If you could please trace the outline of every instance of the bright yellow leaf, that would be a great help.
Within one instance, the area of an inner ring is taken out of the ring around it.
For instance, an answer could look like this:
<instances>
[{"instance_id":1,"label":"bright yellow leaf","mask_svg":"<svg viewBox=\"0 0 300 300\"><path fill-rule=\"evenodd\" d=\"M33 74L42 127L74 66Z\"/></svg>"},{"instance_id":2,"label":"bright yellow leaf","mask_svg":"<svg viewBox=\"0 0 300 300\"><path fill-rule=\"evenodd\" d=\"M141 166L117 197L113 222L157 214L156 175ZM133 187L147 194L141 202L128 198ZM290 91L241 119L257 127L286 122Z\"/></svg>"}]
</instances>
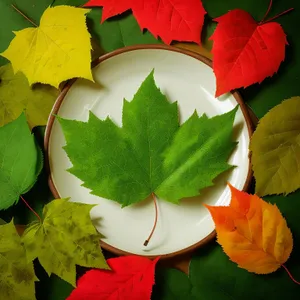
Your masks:
<instances>
[{"instance_id":1,"label":"bright yellow leaf","mask_svg":"<svg viewBox=\"0 0 300 300\"><path fill-rule=\"evenodd\" d=\"M300 101L300 97L294 97L284 101L270 110L259 122L258 126L251 139L250 149L252 152L252 160L254 175L256 182L256 195L263 196L273 194L288 194L300 188Z\"/></svg>"},{"instance_id":2,"label":"bright yellow leaf","mask_svg":"<svg viewBox=\"0 0 300 300\"><path fill-rule=\"evenodd\" d=\"M7 50L0 54L10 60L15 73L22 71L28 79L30 85L38 82L52 85L57 88L61 82L71 78L80 77L93 80L91 70L91 48L90 35L87 29L86 22L86 14L91 10L66 6L57 6L46 9L40 21L40 26L36 28L28 28L15 32L15 37L10 44Z\"/></svg>"},{"instance_id":3,"label":"bright yellow leaf","mask_svg":"<svg viewBox=\"0 0 300 300\"><path fill-rule=\"evenodd\" d=\"M209 210L215 223L217 235L217 240L231 260L239 265L239 267L258 274L267 274L275 271L283 265L289 257L293 247L293 241L291 232L287 225L286 220L284 219L276 205L269 204L257 196L248 194L238 190L230 186L232 196L230 206L226 207L222 206L218 207L210 206L206 206Z\"/></svg>"},{"instance_id":4,"label":"bright yellow leaf","mask_svg":"<svg viewBox=\"0 0 300 300\"><path fill-rule=\"evenodd\" d=\"M0 127L18 118L24 110L28 121L30 128L41 125L46 125L48 117L59 91L56 89L48 85L35 85L31 89L25 76L20 72L15 75L14 76L11 64L8 64L0 68Z\"/></svg>"}]
</instances>

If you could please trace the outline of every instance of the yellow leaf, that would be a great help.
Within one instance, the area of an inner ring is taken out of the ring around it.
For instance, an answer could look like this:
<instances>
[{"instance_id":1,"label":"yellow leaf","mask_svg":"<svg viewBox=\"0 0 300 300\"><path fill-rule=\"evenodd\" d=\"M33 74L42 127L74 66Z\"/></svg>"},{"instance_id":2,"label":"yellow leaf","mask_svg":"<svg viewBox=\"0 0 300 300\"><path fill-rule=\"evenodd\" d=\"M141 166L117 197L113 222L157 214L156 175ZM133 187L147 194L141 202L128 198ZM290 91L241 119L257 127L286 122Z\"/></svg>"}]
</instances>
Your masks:
<instances>
[{"instance_id":1,"label":"yellow leaf","mask_svg":"<svg viewBox=\"0 0 300 300\"><path fill-rule=\"evenodd\" d=\"M205 206L209 209L215 223L217 235L217 240L231 260L239 265L239 267L258 274L267 274L275 271L286 262L289 257L293 247L293 241L291 231L287 226L286 222L276 205L269 204L257 196L248 194L240 191L230 186L232 196L230 206L224 207Z\"/></svg>"},{"instance_id":2,"label":"yellow leaf","mask_svg":"<svg viewBox=\"0 0 300 300\"><path fill-rule=\"evenodd\" d=\"M15 75L14 76L11 64L8 64L0 68L0 127L18 118L24 110L28 121L30 128L41 125L46 125L48 117L59 91L51 86L45 85L36 85L31 89L25 76L20 72Z\"/></svg>"},{"instance_id":3,"label":"yellow leaf","mask_svg":"<svg viewBox=\"0 0 300 300\"><path fill-rule=\"evenodd\" d=\"M91 44L90 40L91 36L87 30L86 21L86 14L91 10L66 6L48 7L41 18L39 27L35 28L28 28L15 32L15 37L10 44L7 50L0 54L10 60L12 64L15 74L19 71L24 73L28 79L30 85L38 82L52 85L57 88L61 82L71 78L80 77L93 80L91 70Z\"/></svg>"},{"instance_id":4,"label":"yellow leaf","mask_svg":"<svg viewBox=\"0 0 300 300\"><path fill-rule=\"evenodd\" d=\"M252 152L252 160L254 175L256 182L256 194L262 196L272 194L291 193L300 187L300 101L300 97L294 97L284 101L270 110L260 121L255 132L252 137L250 148Z\"/></svg>"}]
</instances>

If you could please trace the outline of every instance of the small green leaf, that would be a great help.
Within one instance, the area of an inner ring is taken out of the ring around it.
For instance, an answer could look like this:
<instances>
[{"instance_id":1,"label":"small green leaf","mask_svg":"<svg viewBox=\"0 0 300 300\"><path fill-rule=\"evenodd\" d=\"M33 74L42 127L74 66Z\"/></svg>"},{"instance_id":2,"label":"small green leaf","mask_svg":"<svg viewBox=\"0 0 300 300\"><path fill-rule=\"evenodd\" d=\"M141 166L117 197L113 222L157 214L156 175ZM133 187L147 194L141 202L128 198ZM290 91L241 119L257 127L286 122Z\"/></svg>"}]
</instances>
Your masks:
<instances>
[{"instance_id":1,"label":"small green leaf","mask_svg":"<svg viewBox=\"0 0 300 300\"><path fill-rule=\"evenodd\" d=\"M15 76L11 64L8 64L0 68L0 106L1 110L0 119L0 127L14 120L24 111L28 122L31 127L42 125L46 125L48 117L56 98L58 95L58 90L50 86L38 84L33 87L30 87L28 81L22 72L18 72Z\"/></svg>"},{"instance_id":2,"label":"small green leaf","mask_svg":"<svg viewBox=\"0 0 300 300\"><path fill-rule=\"evenodd\" d=\"M170 103L157 87L152 72L142 84L131 102L124 101L123 110L122 129L113 123L109 117L104 120L100 120L90 112L88 123L58 118L66 138L67 144L64 148L73 165L68 171L82 180L84 186L92 190L93 194L119 202L123 207L146 199L152 192L165 200L177 203L182 197L190 197L198 195L200 190L213 184L213 178L232 167L226 162L236 143L232 142L232 128L237 107L228 113L209 119L205 116L199 117L196 112L179 128L177 103Z\"/></svg>"},{"instance_id":3,"label":"small green leaf","mask_svg":"<svg viewBox=\"0 0 300 300\"><path fill-rule=\"evenodd\" d=\"M256 194L263 196L273 194L288 194L300 188L300 97L294 97L284 101L270 110L259 122L258 126L251 139L250 149L252 152L252 161L255 179L256 179Z\"/></svg>"},{"instance_id":4,"label":"small green leaf","mask_svg":"<svg viewBox=\"0 0 300 300\"><path fill-rule=\"evenodd\" d=\"M38 176L42 169L43 163L42 153L38 146L36 145L35 140L29 129L24 112L16 120L0 128L0 205L0 209L7 209L15 203L18 202L19 196L29 191L36 181Z\"/></svg>"},{"instance_id":5,"label":"small green leaf","mask_svg":"<svg viewBox=\"0 0 300 300\"><path fill-rule=\"evenodd\" d=\"M21 243L21 240L12 221L11 222L0 226L0 299L11 300L30 300L35 299L35 286L34 282L38 280L35 275L33 266L33 262L27 262L25 250Z\"/></svg>"},{"instance_id":6,"label":"small green leaf","mask_svg":"<svg viewBox=\"0 0 300 300\"><path fill-rule=\"evenodd\" d=\"M102 253L99 243L101 236L96 230L91 221L90 216L90 211L94 205L85 204L70 202L66 199L58 199L52 201L44 207L43 214L43 223L37 222L30 224L24 233L22 239L24 243L28 259L31 260L37 258L50 277L52 272L57 275L74 286L76 282L76 264L85 267L107 269L109 268Z\"/></svg>"}]
</instances>

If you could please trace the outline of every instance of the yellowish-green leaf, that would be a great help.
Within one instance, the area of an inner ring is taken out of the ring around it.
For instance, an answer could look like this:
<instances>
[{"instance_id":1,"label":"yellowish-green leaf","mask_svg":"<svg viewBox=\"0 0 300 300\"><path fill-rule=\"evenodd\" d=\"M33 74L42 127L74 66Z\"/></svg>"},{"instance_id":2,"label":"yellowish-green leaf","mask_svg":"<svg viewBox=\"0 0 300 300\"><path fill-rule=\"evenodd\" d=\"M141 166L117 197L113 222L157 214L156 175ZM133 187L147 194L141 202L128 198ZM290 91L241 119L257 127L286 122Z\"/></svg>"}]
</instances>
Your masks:
<instances>
[{"instance_id":1,"label":"yellowish-green leaf","mask_svg":"<svg viewBox=\"0 0 300 300\"><path fill-rule=\"evenodd\" d=\"M256 179L256 193L260 196L275 194L288 194L300 188L300 97L294 97L284 101L270 110L260 121L254 134L251 141L250 148L252 152L252 161L255 179Z\"/></svg>"},{"instance_id":2,"label":"yellowish-green leaf","mask_svg":"<svg viewBox=\"0 0 300 300\"><path fill-rule=\"evenodd\" d=\"M101 236L96 230L91 221L90 216L90 210L95 206L92 205L70 202L66 199L58 199L51 202L44 207L43 214L43 223L37 222L31 223L24 233L22 238L27 252L28 259L32 260L38 258L41 264L49 275L53 273L57 275L74 286L76 282L76 265L93 268L109 269L101 250L99 243Z\"/></svg>"},{"instance_id":3,"label":"yellowish-green leaf","mask_svg":"<svg viewBox=\"0 0 300 300\"><path fill-rule=\"evenodd\" d=\"M24 110L28 122L31 128L37 126L46 125L48 117L56 98L58 95L58 90L48 85L42 85L40 84L30 87L25 76L20 72L14 75L11 64L8 64L0 68L0 127L16 119Z\"/></svg>"},{"instance_id":4,"label":"yellowish-green leaf","mask_svg":"<svg viewBox=\"0 0 300 300\"><path fill-rule=\"evenodd\" d=\"M28 28L15 32L15 37L10 44L7 50L0 54L11 61L15 73L21 71L25 74L28 79L30 85L38 82L52 85L57 88L61 82L71 78L80 77L93 80L90 66L91 60L91 48L90 35L87 29L86 22L86 14L91 10L66 6L48 7L41 18L40 26L36 28Z\"/></svg>"},{"instance_id":5,"label":"yellowish-green leaf","mask_svg":"<svg viewBox=\"0 0 300 300\"><path fill-rule=\"evenodd\" d=\"M0 226L0 299L11 300L31 300L35 299L35 286L34 282L38 280L35 275L33 265L33 263L27 261L24 247L21 243L21 239L18 234L12 220L11 222Z\"/></svg>"}]
</instances>

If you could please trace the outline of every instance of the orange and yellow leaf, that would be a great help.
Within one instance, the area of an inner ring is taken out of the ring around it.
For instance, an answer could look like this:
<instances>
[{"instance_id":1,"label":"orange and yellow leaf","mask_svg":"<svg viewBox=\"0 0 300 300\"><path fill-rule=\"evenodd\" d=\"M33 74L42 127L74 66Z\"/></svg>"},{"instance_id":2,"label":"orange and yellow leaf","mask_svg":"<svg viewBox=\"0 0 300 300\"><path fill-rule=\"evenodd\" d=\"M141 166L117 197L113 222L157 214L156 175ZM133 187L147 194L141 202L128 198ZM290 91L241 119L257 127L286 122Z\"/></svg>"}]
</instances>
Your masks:
<instances>
[{"instance_id":1,"label":"orange and yellow leaf","mask_svg":"<svg viewBox=\"0 0 300 300\"><path fill-rule=\"evenodd\" d=\"M277 206L266 202L257 196L248 194L230 186L232 196L230 205L227 207L206 206L209 210L215 223L217 235L217 240L225 252L233 262L237 263L239 267L258 274L267 274L276 271L280 266L286 262L289 257L293 247L293 241L291 232L287 225L286 221L281 214Z\"/></svg>"}]
</instances>

